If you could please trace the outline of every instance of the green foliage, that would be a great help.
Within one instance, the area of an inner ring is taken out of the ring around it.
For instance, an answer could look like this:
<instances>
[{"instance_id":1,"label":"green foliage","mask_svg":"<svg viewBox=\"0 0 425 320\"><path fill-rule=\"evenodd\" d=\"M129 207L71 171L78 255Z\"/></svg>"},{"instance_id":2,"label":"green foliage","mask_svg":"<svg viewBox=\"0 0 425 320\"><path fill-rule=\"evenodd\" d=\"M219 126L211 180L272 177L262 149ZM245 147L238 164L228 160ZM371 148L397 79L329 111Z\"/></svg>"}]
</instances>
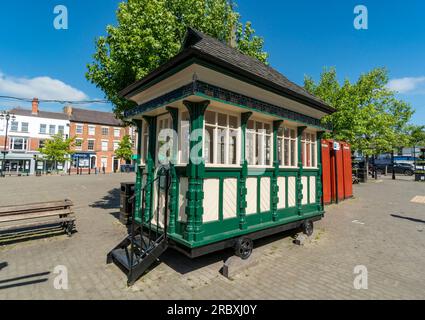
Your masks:
<instances>
[{"instance_id":1,"label":"green foliage","mask_svg":"<svg viewBox=\"0 0 425 320\"><path fill-rule=\"evenodd\" d=\"M416 146L425 147L425 126L424 126L410 125L407 130L409 137L410 146Z\"/></svg>"},{"instance_id":2,"label":"green foliage","mask_svg":"<svg viewBox=\"0 0 425 320\"><path fill-rule=\"evenodd\" d=\"M335 68L325 68L317 84L309 75L305 77L304 86L309 92L319 97L336 109L335 113L324 118L323 122L332 124L334 131L328 137L349 142L354 150L360 151L365 155L371 155L391 151L409 144L408 124L414 112L409 104L396 98L395 93L387 89L388 79L387 69L377 68L360 76L356 83L352 83L346 78L342 85L338 81Z\"/></svg>"},{"instance_id":3,"label":"green foliage","mask_svg":"<svg viewBox=\"0 0 425 320\"><path fill-rule=\"evenodd\" d=\"M46 160L57 163L63 163L68 160L73 151L71 150L74 144L74 138L64 138L62 134L58 133L60 134L55 135L52 139L46 141L44 147L37 150L44 156Z\"/></svg>"},{"instance_id":4,"label":"green foliage","mask_svg":"<svg viewBox=\"0 0 425 320\"><path fill-rule=\"evenodd\" d=\"M115 156L120 159L122 159L126 161L131 161L133 155L133 151L132 149L133 145L131 139L129 135L127 135L123 137L123 138L120 142L118 148L115 152Z\"/></svg>"},{"instance_id":5,"label":"green foliage","mask_svg":"<svg viewBox=\"0 0 425 320\"><path fill-rule=\"evenodd\" d=\"M240 21L240 15L233 9L234 5L227 0L130 0L120 3L117 12L118 26L107 26L107 35L100 37L96 40L96 51L93 57L94 61L88 65L87 79L103 90L106 96L115 106L114 110L118 117L121 117L123 111L132 107L133 103L120 98L118 93L127 86L143 77L178 53L185 35L186 28L190 26L222 41L228 42L232 39L236 41L236 46L241 52L254 57L266 63L267 55L263 50L263 39L257 36L248 21L244 27Z\"/></svg>"}]
</instances>

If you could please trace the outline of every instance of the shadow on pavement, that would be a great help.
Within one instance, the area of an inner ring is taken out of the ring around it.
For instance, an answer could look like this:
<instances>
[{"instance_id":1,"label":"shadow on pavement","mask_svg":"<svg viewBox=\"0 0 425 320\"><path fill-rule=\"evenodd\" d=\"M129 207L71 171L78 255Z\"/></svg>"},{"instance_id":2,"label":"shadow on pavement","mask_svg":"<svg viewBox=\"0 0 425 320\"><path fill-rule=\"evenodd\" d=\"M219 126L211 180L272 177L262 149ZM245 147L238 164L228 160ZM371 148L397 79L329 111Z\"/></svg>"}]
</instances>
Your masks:
<instances>
[{"instance_id":1,"label":"shadow on pavement","mask_svg":"<svg viewBox=\"0 0 425 320\"><path fill-rule=\"evenodd\" d=\"M397 218L411 221L419 223L424 223L425 225L425 220L423 220L415 218L401 216L399 215L391 214L391 216Z\"/></svg>"},{"instance_id":2,"label":"shadow on pavement","mask_svg":"<svg viewBox=\"0 0 425 320\"><path fill-rule=\"evenodd\" d=\"M89 206L93 208L110 209L117 209L118 211L111 212L110 214L114 216L117 219L121 218L120 217L120 195L121 191L120 188L115 188L113 189L108 191L107 195L105 195L102 199L95 202L89 205Z\"/></svg>"},{"instance_id":3,"label":"shadow on pavement","mask_svg":"<svg viewBox=\"0 0 425 320\"><path fill-rule=\"evenodd\" d=\"M8 289L16 287L20 287L28 285L36 284L46 282L48 281L48 278L35 279L27 281L22 282L14 283L13 282L35 278L43 277L47 276L51 273L49 272L42 272L44 273L40 273L23 276L4 280L0 280L0 290Z\"/></svg>"}]
</instances>

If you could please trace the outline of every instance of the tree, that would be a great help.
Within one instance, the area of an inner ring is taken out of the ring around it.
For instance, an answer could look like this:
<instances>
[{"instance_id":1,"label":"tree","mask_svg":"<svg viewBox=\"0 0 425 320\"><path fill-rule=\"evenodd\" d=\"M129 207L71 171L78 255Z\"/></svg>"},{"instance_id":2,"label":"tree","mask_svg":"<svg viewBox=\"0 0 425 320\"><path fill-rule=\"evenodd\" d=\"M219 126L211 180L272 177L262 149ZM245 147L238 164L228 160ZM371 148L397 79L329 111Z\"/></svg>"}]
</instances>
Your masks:
<instances>
[{"instance_id":1,"label":"tree","mask_svg":"<svg viewBox=\"0 0 425 320\"><path fill-rule=\"evenodd\" d=\"M55 169L57 169L57 163L65 163L69 158L72 153L73 155L72 146L73 148L75 138L64 138L62 134L60 132L51 139L46 141L44 147L37 150L44 156L47 161L52 161L55 165Z\"/></svg>"},{"instance_id":2,"label":"tree","mask_svg":"<svg viewBox=\"0 0 425 320\"><path fill-rule=\"evenodd\" d=\"M267 55L263 50L263 39L254 35L256 34L248 21L244 27L240 21L240 16L234 9L234 4L226 0L129 0L120 4L117 13L117 26L107 26L107 35L100 37L96 40L96 51L93 57L94 61L88 65L87 79L103 90L106 96L114 105L114 110L118 117L122 117L122 112L132 107L133 103L119 97L118 92L127 86L140 79L178 53L185 35L186 28L190 26L222 41L235 40L237 49L266 63Z\"/></svg>"},{"instance_id":3,"label":"tree","mask_svg":"<svg viewBox=\"0 0 425 320\"><path fill-rule=\"evenodd\" d=\"M120 142L118 147L116 151L115 152L115 156L119 159L125 160L127 162L131 161L133 155L133 151L132 149L133 145L131 139L129 135L127 135L123 137L123 138Z\"/></svg>"},{"instance_id":4,"label":"tree","mask_svg":"<svg viewBox=\"0 0 425 320\"><path fill-rule=\"evenodd\" d=\"M356 83L352 83L346 78L341 86L337 79L337 74L335 68L325 68L317 84L309 75L305 77L304 85L307 91L317 96L335 108L336 112L324 118L323 122L331 124L333 128L333 132L328 137L349 142L354 150L360 151L364 155L368 156L386 152L392 152L395 148L399 148L408 144L408 124L413 114L411 106L405 102L397 99L394 92L387 89L388 75L386 69L376 68L360 76Z\"/></svg>"}]
</instances>

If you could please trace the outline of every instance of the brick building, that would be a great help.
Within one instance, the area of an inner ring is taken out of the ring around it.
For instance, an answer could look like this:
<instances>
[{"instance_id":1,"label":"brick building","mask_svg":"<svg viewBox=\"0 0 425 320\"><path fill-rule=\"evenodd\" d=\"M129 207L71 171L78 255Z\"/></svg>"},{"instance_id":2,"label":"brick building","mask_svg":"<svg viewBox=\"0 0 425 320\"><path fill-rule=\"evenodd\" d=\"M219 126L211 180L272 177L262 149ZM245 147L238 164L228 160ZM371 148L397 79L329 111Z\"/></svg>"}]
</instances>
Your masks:
<instances>
[{"instance_id":1,"label":"brick building","mask_svg":"<svg viewBox=\"0 0 425 320\"><path fill-rule=\"evenodd\" d=\"M76 138L74 150L75 152L72 156L71 167L71 171L76 171L81 168L84 171L93 170L104 171L110 173L119 171L121 166L126 163L115 157L115 152L120 142L125 135L130 135L132 141L136 141L134 137L135 133L131 127L125 127L124 123L114 117L113 113L81 109L70 106L65 106L64 111L70 121L70 136Z\"/></svg>"},{"instance_id":2,"label":"brick building","mask_svg":"<svg viewBox=\"0 0 425 320\"><path fill-rule=\"evenodd\" d=\"M4 146L6 130L6 120L0 121L0 151L6 150L7 152L3 166L3 154L0 160L0 170L4 170L5 174L32 174L37 170L44 172L55 170L66 170L68 163L54 164L44 160L38 149L43 147L46 140L59 133L65 137L69 137L69 122L68 117L65 113L39 111L39 100L35 98L32 102L32 109L15 108L9 111L15 117L9 121L8 134L8 139L6 147Z\"/></svg>"}]
</instances>

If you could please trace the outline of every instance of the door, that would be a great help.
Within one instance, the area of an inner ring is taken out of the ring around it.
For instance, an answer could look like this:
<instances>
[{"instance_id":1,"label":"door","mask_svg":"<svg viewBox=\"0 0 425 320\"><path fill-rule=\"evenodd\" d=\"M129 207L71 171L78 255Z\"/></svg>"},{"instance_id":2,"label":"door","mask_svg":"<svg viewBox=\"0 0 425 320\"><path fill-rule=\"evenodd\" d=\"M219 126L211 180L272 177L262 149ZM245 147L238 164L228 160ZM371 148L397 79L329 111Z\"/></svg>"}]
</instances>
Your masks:
<instances>
[{"instance_id":1,"label":"door","mask_svg":"<svg viewBox=\"0 0 425 320\"><path fill-rule=\"evenodd\" d=\"M115 159L114 157L113 163L113 167L114 173L118 172L119 168L119 159Z\"/></svg>"},{"instance_id":2,"label":"door","mask_svg":"<svg viewBox=\"0 0 425 320\"><path fill-rule=\"evenodd\" d=\"M101 158L101 169L104 173L106 171L108 164L108 159L106 158Z\"/></svg>"}]
</instances>

